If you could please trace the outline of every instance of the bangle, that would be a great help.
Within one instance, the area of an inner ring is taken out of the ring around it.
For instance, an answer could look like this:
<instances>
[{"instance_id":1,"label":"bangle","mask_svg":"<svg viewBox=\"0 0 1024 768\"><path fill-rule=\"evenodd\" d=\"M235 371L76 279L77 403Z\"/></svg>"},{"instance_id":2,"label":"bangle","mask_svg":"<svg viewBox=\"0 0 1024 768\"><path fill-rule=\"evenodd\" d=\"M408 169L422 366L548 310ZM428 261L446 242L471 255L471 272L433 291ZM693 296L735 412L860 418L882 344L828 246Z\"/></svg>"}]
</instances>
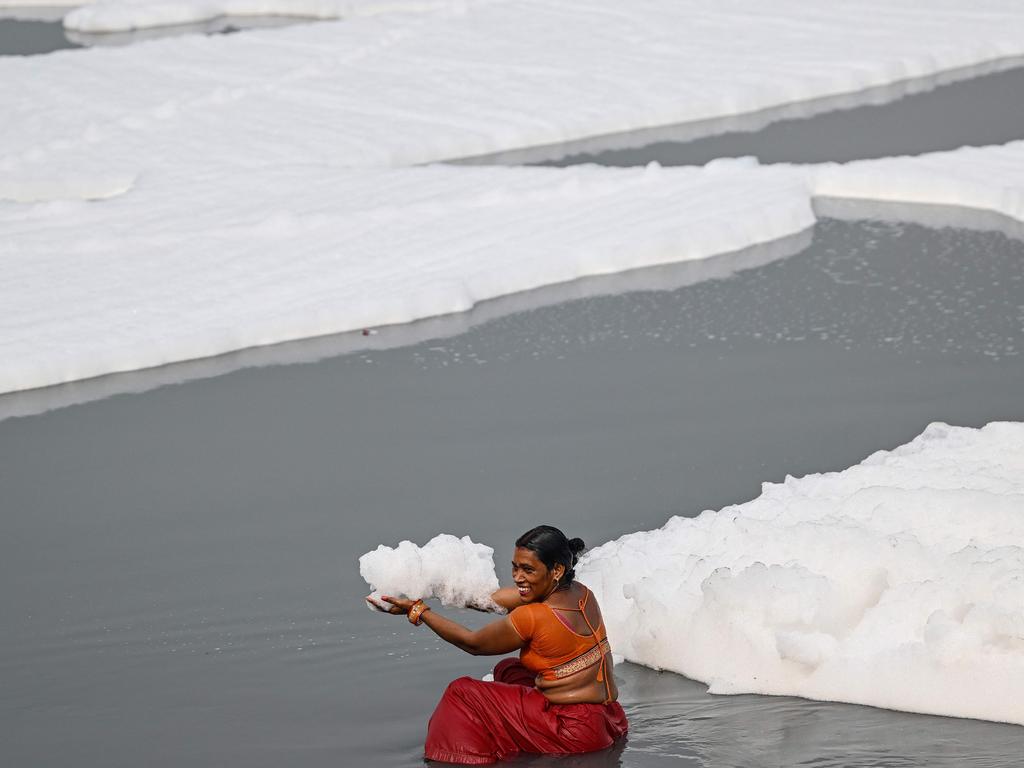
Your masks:
<instances>
[{"instance_id":1,"label":"bangle","mask_svg":"<svg viewBox=\"0 0 1024 768\"><path fill-rule=\"evenodd\" d=\"M422 614L431 609L422 599L418 599L409 609L408 616L410 623L417 626L422 623Z\"/></svg>"}]
</instances>

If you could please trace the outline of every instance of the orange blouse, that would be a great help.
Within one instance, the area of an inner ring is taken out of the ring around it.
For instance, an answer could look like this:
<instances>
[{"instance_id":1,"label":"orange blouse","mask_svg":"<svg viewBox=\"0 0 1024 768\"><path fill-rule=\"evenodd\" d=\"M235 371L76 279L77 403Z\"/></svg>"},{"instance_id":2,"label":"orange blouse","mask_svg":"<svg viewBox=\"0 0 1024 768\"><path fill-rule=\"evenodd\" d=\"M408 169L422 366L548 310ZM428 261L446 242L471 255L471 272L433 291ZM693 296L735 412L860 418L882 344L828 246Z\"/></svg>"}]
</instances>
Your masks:
<instances>
[{"instance_id":1,"label":"orange blouse","mask_svg":"<svg viewBox=\"0 0 1024 768\"><path fill-rule=\"evenodd\" d=\"M520 659L524 666L548 680L558 679L604 661L604 656L610 652L603 621L593 628L593 635L581 635L572 630L550 605L544 602L527 604L516 608L510 613L510 619L515 630L526 643L520 654ZM580 601L580 609L562 608L557 610L583 611L590 594L588 588L584 599ZM589 624L584 613L584 620Z\"/></svg>"}]
</instances>

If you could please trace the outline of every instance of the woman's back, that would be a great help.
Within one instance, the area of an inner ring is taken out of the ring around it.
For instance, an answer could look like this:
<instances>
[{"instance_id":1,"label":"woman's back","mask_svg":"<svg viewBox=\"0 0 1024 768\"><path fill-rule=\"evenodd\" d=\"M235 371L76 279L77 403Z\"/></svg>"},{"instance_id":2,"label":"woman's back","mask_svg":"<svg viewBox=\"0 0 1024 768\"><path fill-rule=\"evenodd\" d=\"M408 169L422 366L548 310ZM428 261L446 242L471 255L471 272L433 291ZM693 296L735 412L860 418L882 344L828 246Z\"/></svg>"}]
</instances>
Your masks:
<instances>
[{"instance_id":1,"label":"woman's back","mask_svg":"<svg viewBox=\"0 0 1024 768\"><path fill-rule=\"evenodd\" d=\"M536 686L554 703L604 703L615 701L618 693L613 676L613 662L599 606L588 588L577 582L567 589L552 593L546 600L517 607L510 616L514 627L526 643L520 655L523 664L536 674Z\"/></svg>"}]
</instances>

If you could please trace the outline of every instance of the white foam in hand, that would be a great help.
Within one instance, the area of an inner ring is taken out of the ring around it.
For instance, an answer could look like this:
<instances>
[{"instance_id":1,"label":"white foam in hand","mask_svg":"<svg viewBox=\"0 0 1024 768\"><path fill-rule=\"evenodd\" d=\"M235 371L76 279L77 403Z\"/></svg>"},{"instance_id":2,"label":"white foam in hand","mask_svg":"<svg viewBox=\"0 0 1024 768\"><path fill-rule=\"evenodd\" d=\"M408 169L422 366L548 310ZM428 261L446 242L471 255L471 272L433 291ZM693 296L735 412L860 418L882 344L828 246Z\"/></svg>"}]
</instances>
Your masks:
<instances>
[{"instance_id":1,"label":"white foam in hand","mask_svg":"<svg viewBox=\"0 0 1024 768\"><path fill-rule=\"evenodd\" d=\"M393 548L382 545L360 557L360 573L370 586L375 598L386 595L428 599L437 598L446 606L463 606L487 610L496 608L490 597L499 586L493 559L493 548L473 542L468 536L460 538L447 534L440 534L421 547L406 539Z\"/></svg>"}]
</instances>

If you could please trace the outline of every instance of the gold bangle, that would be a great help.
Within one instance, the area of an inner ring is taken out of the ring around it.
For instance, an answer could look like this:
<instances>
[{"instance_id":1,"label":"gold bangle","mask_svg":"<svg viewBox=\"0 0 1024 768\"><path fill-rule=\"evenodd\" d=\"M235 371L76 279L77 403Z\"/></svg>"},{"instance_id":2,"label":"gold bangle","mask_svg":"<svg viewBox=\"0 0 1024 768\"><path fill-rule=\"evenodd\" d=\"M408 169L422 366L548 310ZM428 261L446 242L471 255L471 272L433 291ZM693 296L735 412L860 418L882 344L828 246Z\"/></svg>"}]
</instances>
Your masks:
<instances>
[{"instance_id":1,"label":"gold bangle","mask_svg":"<svg viewBox=\"0 0 1024 768\"><path fill-rule=\"evenodd\" d=\"M422 614L431 609L422 599L418 599L409 609L408 616L410 623L417 626L422 623Z\"/></svg>"}]
</instances>

